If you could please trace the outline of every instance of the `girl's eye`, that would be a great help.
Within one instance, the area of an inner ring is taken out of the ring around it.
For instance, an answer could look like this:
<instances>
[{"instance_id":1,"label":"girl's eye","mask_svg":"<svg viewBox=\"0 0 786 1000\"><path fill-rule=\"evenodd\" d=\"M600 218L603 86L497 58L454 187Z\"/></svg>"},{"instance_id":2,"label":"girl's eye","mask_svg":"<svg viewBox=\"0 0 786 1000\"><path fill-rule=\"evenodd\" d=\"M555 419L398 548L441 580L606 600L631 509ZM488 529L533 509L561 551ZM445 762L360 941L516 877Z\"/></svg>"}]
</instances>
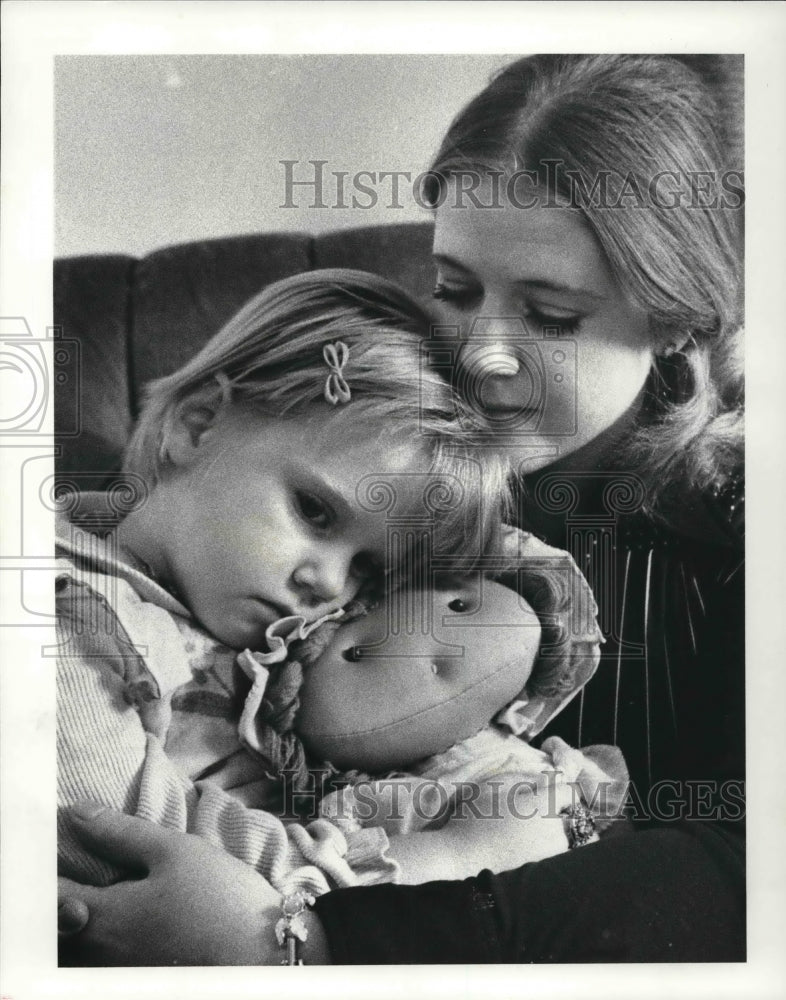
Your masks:
<instances>
[{"instance_id":1,"label":"girl's eye","mask_svg":"<svg viewBox=\"0 0 786 1000\"><path fill-rule=\"evenodd\" d=\"M297 491L296 498L299 511L304 519L315 527L322 529L329 527L332 521L332 511L326 504L315 495L302 491Z\"/></svg>"},{"instance_id":2,"label":"girl's eye","mask_svg":"<svg viewBox=\"0 0 786 1000\"><path fill-rule=\"evenodd\" d=\"M468 603L461 599L457 598L448 603L448 609L456 613L462 613L468 611L469 607Z\"/></svg>"}]
</instances>

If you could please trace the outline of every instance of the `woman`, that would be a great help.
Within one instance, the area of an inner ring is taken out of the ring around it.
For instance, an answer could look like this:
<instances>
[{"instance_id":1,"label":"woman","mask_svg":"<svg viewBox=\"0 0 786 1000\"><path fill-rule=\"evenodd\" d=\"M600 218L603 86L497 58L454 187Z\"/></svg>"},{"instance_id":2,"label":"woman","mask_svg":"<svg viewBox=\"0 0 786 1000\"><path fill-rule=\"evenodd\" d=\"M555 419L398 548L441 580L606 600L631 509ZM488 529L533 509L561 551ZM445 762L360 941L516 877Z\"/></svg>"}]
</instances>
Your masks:
<instances>
[{"instance_id":1,"label":"woman","mask_svg":"<svg viewBox=\"0 0 786 1000\"><path fill-rule=\"evenodd\" d=\"M340 890L321 898L309 914L305 961L357 963L743 960L744 956L743 745L742 586L740 528L742 437L740 361L739 175L728 170L709 98L696 74L669 58L542 56L522 60L503 71L454 121L438 153L428 194L435 209L436 296L444 313L446 371L498 429L493 444L512 453L521 473L519 525L574 553L595 588L607 641L601 667L583 695L552 729L576 745L616 741L628 757L632 779L629 805L635 831L497 877L486 872L466 882ZM73 933L91 916L88 930L71 938L75 961L120 964L278 962L273 932L279 904L260 877L213 853L206 844L104 812L79 821L88 845L148 877L99 891L65 884L60 926Z\"/></svg>"}]
</instances>

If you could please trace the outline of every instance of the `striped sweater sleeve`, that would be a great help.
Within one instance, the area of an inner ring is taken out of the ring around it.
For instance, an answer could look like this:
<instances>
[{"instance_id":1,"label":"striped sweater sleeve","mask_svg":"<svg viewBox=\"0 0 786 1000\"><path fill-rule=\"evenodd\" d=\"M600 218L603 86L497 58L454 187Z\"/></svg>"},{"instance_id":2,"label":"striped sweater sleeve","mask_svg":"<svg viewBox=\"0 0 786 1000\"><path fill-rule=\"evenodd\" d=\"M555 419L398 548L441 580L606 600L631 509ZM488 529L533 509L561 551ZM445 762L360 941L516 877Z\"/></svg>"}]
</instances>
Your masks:
<instances>
[{"instance_id":1,"label":"striped sweater sleeve","mask_svg":"<svg viewBox=\"0 0 786 1000\"><path fill-rule=\"evenodd\" d=\"M318 895L334 887L382 883L395 878L396 865L385 857L388 836L380 829L345 833L323 818L305 826L285 826L277 817L262 810L248 808L209 781L195 784L179 771L164 751L161 717L166 715L166 704L152 674L141 680L139 659L124 642L122 625L107 612L105 602L88 588L82 587L79 602L69 601L70 612L58 614L57 719L58 784L58 864L60 873L75 880L103 886L120 878L120 873L107 863L89 855L75 837L65 807L84 797L171 828L199 835L257 869L282 894L300 887Z\"/></svg>"}]
</instances>

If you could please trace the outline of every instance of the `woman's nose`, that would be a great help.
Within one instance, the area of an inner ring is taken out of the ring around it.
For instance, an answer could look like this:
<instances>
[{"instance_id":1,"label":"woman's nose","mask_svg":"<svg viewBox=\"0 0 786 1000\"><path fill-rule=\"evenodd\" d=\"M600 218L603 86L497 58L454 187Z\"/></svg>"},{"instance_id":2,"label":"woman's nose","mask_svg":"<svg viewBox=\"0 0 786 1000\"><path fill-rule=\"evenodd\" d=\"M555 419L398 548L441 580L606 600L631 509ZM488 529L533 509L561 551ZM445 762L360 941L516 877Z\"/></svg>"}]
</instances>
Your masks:
<instances>
[{"instance_id":1,"label":"woman's nose","mask_svg":"<svg viewBox=\"0 0 786 1000\"><path fill-rule=\"evenodd\" d=\"M482 319L477 318L461 348L458 361L458 387L463 396L485 413L500 412L511 413L532 412L542 405L541 379L532 352L537 350L537 346L521 318Z\"/></svg>"},{"instance_id":2,"label":"woman's nose","mask_svg":"<svg viewBox=\"0 0 786 1000\"><path fill-rule=\"evenodd\" d=\"M484 300L484 311L487 315L478 315L473 318L470 329L465 332L465 341L461 349L459 362L461 367L474 378L502 380L516 378L522 369L517 345L530 337L522 320L515 316L506 317L501 314L503 310L502 304Z\"/></svg>"},{"instance_id":3,"label":"woman's nose","mask_svg":"<svg viewBox=\"0 0 786 1000\"><path fill-rule=\"evenodd\" d=\"M521 364L513 348L504 341L478 341L467 343L462 347L460 357L460 367L474 378L484 380L488 378L502 380L514 378L519 375Z\"/></svg>"}]
</instances>

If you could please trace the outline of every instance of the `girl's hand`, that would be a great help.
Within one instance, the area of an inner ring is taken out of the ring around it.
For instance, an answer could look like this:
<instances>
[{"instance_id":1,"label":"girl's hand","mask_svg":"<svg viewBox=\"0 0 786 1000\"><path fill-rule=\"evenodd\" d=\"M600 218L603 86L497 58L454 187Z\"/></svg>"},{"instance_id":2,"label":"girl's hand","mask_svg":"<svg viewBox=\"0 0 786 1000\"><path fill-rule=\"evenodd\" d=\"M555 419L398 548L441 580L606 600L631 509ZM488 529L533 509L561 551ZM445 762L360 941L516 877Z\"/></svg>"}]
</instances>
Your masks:
<instances>
[{"instance_id":1,"label":"girl's hand","mask_svg":"<svg viewBox=\"0 0 786 1000\"><path fill-rule=\"evenodd\" d=\"M58 925L63 964L97 966L224 965L253 965L280 964L283 954L276 941L274 927L281 914L280 896L258 872L195 836L165 829L154 824L88 803L71 810L80 841L97 855L132 873L129 880L103 888L84 886L64 878L59 879ZM330 963L323 930L313 911L308 913L309 940L301 949L306 964Z\"/></svg>"}]
</instances>

